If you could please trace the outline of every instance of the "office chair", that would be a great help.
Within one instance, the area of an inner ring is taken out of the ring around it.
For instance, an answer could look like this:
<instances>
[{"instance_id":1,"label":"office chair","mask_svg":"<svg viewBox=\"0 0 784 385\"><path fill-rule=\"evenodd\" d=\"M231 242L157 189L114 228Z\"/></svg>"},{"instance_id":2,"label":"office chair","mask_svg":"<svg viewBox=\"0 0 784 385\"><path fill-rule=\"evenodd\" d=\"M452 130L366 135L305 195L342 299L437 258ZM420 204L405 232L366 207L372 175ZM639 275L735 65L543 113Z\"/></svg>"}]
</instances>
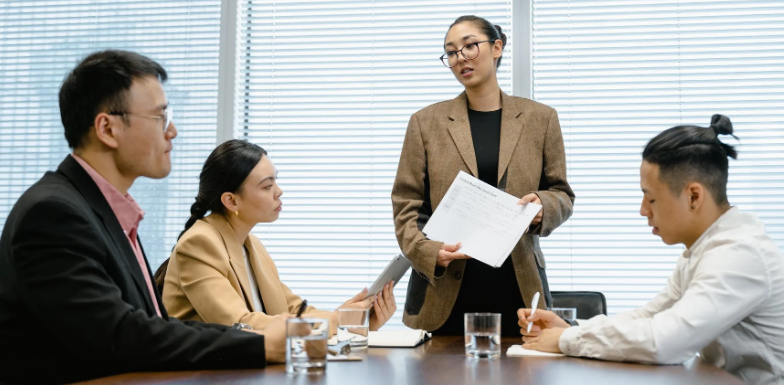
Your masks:
<instances>
[{"instance_id":1,"label":"office chair","mask_svg":"<svg viewBox=\"0 0 784 385\"><path fill-rule=\"evenodd\" d=\"M597 315L607 315L606 297L600 292L578 291L551 291L552 299L552 307L561 308L577 308L576 318L580 319L589 319Z\"/></svg>"}]
</instances>

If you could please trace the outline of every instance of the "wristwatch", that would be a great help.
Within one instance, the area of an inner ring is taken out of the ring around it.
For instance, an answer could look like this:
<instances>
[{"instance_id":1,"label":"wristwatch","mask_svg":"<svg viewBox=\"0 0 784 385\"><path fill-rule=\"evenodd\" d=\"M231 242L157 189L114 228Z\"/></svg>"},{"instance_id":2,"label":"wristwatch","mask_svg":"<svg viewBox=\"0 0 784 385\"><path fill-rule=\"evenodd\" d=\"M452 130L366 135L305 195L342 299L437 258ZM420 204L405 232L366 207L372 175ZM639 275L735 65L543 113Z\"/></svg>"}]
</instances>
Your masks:
<instances>
[{"instance_id":1,"label":"wristwatch","mask_svg":"<svg viewBox=\"0 0 784 385\"><path fill-rule=\"evenodd\" d=\"M250 325L243 323L237 322L239 323L235 323L231 326L235 329L242 330L253 330L253 329Z\"/></svg>"}]
</instances>

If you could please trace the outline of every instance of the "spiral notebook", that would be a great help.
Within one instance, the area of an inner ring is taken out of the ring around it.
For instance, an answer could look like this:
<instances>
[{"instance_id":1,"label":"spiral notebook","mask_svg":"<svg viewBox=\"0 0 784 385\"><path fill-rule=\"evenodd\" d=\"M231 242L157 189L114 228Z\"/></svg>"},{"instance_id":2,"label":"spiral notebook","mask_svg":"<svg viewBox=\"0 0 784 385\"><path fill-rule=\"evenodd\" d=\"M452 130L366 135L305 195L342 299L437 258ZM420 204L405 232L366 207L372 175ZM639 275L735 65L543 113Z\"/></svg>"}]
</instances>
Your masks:
<instances>
[{"instance_id":1,"label":"spiral notebook","mask_svg":"<svg viewBox=\"0 0 784 385\"><path fill-rule=\"evenodd\" d=\"M413 348L431 339L432 335L424 330L418 329L406 329L400 330L370 331L368 337L368 347L392 347ZM337 336L333 336L328 342L329 345L335 345L338 343Z\"/></svg>"},{"instance_id":2,"label":"spiral notebook","mask_svg":"<svg viewBox=\"0 0 784 385\"><path fill-rule=\"evenodd\" d=\"M410 329L406 330L397 330L369 332L369 336L368 343L370 347L408 347L413 348L423 343L431 338L432 334L420 329Z\"/></svg>"}]
</instances>

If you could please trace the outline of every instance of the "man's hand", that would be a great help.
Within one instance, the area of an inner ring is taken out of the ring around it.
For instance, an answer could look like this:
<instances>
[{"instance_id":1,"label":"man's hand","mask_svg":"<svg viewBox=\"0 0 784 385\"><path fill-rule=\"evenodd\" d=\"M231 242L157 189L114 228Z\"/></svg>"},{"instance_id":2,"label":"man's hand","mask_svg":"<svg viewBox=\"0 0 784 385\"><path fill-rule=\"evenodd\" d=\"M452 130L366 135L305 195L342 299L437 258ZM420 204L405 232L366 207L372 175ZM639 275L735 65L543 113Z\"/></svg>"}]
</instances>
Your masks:
<instances>
[{"instance_id":1,"label":"man's hand","mask_svg":"<svg viewBox=\"0 0 784 385\"><path fill-rule=\"evenodd\" d=\"M525 349L535 350L552 353L562 353L559 346L560 337L565 329L563 328L552 328L543 330L539 336L528 341L524 345Z\"/></svg>"},{"instance_id":2,"label":"man's hand","mask_svg":"<svg viewBox=\"0 0 784 385\"><path fill-rule=\"evenodd\" d=\"M272 321L262 330L255 330L251 331L265 336L264 342L265 346L266 361L272 363L281 363L285 362L286 334L286 320L293 317L291 314L281 314L274 317Z\"/></svg>"},{"instance_id":3,"label":"man's hand","mask_svg":"<svg viewBox=\"0 0 784 385\"><path fill-rule=\"evenodd\" d=\"M532 309L518 309L518 315L519 319L518 324L521 328L521 333L523 336L523 341L527 342L539 336L542 332L544 330L556 328L567 328L571 326L554 313L545 310L539 309L531 316ZM527 331L527 327L529 323L533 323L530 334Z\"/></svg>"}]
</instances>

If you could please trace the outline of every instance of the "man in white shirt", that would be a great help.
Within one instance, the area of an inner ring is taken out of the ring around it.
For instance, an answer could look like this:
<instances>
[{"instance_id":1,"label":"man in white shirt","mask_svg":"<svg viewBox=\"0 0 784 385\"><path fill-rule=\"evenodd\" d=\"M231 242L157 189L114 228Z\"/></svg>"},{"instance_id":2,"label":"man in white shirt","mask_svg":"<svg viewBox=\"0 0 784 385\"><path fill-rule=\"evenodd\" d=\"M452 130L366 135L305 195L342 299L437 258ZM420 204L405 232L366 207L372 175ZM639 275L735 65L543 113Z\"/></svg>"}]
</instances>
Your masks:
<instances>
[{"instance_id":1,"label":"man in white shirt","mask_svg":"<svg viewBox=\"0 0 784 385\"><path fill-rule=\"evenodd\" d=\"M784 257L775 243L765 232L763 224L754 216L729 205L726 195L728 157L737 158L735 150L718 139L718 134L732 134L732 125L727 117L714 115L710 128L687 126L673 127L657 135L645 148L641 168L641 185L644 196L640 212L666 244L684 244L686 248L665 288L644 307L610 317L598 316L572 326L548 311L536 311L532 317L530 309L519 309L520 324L525 348L608 360L663 364L679 364L691 358L699 351L702 358L751 384L784 384ZM529 321L534 323L531 333L525 333Z\"/></svg>"}]
</instances>

